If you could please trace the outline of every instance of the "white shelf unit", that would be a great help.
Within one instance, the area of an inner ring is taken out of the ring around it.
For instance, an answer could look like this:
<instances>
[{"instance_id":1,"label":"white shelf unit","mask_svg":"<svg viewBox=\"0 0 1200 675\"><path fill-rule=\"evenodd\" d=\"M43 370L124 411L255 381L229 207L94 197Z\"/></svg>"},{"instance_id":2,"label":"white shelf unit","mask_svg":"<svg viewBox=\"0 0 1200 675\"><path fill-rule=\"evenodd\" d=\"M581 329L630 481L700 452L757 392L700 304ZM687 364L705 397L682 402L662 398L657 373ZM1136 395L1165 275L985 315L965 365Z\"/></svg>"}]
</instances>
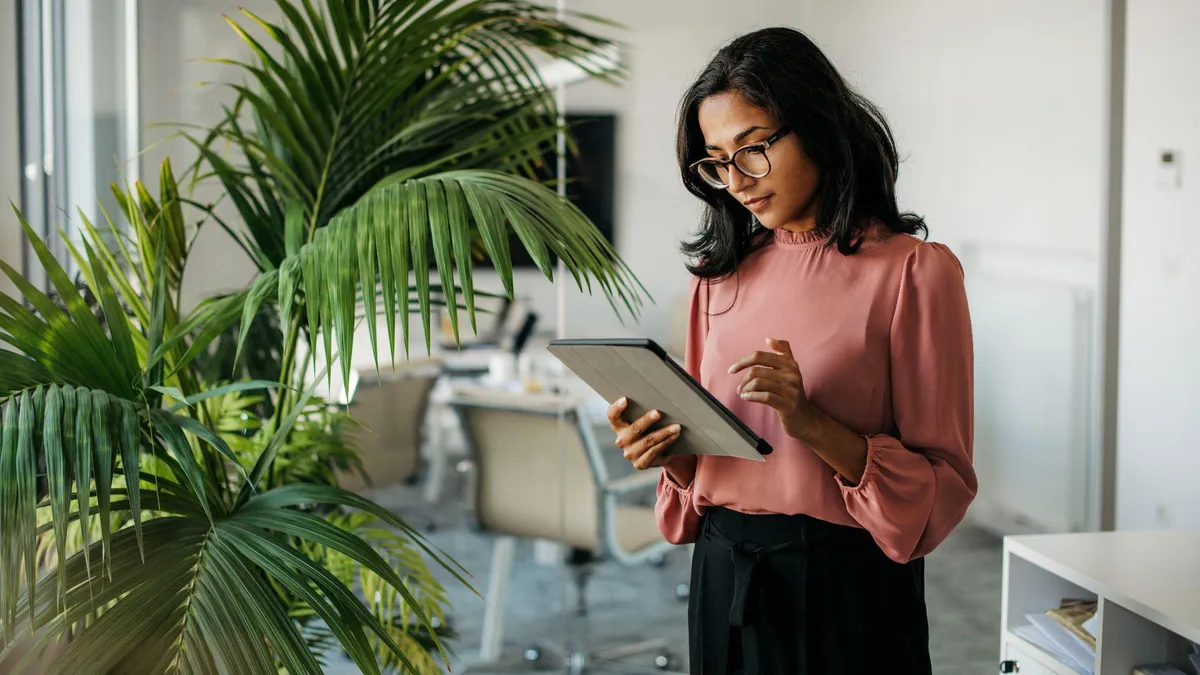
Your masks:
<instances>
[{"instance_id":1,"label":"white shelf unit","mask_svg":"<svg viewBox=\"0 0 1200 675\"><path fill-rule=\"evenodd\" d=\"M1126 531L1040 535L1010 536L1004 539L1002 618L1000 661L1013 661L1019 675L1072 675L1076 672L1047 652L1012 632L1027 622L1025 615L1057 607L1063 598L1098 599L1099 627L1095 665L1095 675L1129 675L1137 665L1167 662L1185 665L1191 641L1200 643L1200 531Z\"/></svg>"}]
</instances>

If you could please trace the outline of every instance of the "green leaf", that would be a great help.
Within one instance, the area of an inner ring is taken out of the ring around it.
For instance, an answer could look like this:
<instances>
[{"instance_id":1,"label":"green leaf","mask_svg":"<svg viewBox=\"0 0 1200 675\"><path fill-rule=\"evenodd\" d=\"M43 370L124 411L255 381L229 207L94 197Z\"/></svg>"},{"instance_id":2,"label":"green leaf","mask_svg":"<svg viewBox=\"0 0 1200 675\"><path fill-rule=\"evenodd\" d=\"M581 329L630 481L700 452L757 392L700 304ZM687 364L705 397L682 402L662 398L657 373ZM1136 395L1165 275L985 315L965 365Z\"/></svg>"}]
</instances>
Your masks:
<instances>
[{"instance_id":1,"label":"green leaf","mask_svg":"<svg viewBox=\"0 0 1200 675\"><path fill-rule=\"evenodd\" d=\"M184 354L174 365L167 377L172 376L187 367L194 359L208 348L214 340L228 329L240 316L249 293L249 289L207 302L198 307L188 318L173 329L159 348L151 351L148 361L148 368L161 362L175 346L181 344L199 330Z\"/></svg>"},{"instance_id":2,"label":"green leaf","mask_svg":"<svg viewBox=\"0 0 1200 675\"><path fill-rule=\"evenodd\" d=\"M39 383L52 382L54 377L47 369L35 360L21 354L0 349L0 397L5 397L15 392L35 385Z\"/></svg>"},{"instance_id":3,"label":"green leaf","mask_svg":"<svg viewBox=\"0 0 1200 675\"><path fill-rule=\"evenodd\" d=\"M320 485L295 484L279 487L255 497L256 508L276 508L307 505L333 505L351 507L371 514L388 524L401 530L415 541L421 549L455 577L459 581L471 589L471 584L461 575L470 575L461 565L433 550L422 534L394 514L375 503L358 495L334 486Z\"/></svg>"},{"instance_id":4,"label":"green leaf","mask_svg":"<svg viewBox=\"0 0 1200 675\"><path fill-rule=\"evenodd\" d=\"M195 419L159 411L153 411L151 416L159 416L178 426L182 429L194 435L224 456L237 467L240 473L245 477L245 469L241 465L237 456L221 437Z\"/></svg>"},{"instance_id":5,"label":"green leaf","mask_svg":"<svg viewBox=\"0 0 1200 675\"><path fill-rule=\"evenodd\" d=\"M350 380L354 339L356 298L357 285L359 278L356 269L357 252L355 223L348 223L347 227L336 230L337 242L334 249L331 267L334 271L332 282L329 307L340 352L344 391L350 391Z\"/></svg>"},{"instance_id":6,"label":"green leaf","mask_svg":"<svg viewBox=\"0 0 1200 675\"><path fill-rule=\"evenodd\" d=\"M63 397L62 390L56 386L52 386L47 389L43 433L43 444L46 461L48 493L54 527L57 557L59 568L66 568L67 520L70 508L70 494L71 474L69 456L63 436L64 430L73 426L73 418L70 424L64 424ZM66 589L64 584L60 584L58 591L60 598L64 596Z\"/></svg>"},{"instance_id":7,"label":"green leaf","mask_svg":"<svg viewBox=\"0 0 1200 675\"><path fill-rule=\"evenodd\" d=\"M111 575L110 544L110 513L112 474L112 462L114 454L109 416L110 405L107 393L100 391L92 391L92 415L93 447L95 454L95 477L97 493L97 501L102 537L102 549L105 563Z\"/></svg>"},{"instance_id":8,"label":"green leaf","mask_svg":"<svg viewBox=\"0 0 1200 675\"><path fill-rule=\"evenodd\" d=\"M395 571L364 541L316 516L286 509L274 509L261 514L251 504L236 516L237 521L266 530L288 535L304 541L320 544L343 553L380 576L403 596L404 600L417 616L422 625L432 634L434 628L429 618ZM398 655L403 655L402 650L381 627L376 634ZM443 651L443 659L447 658Z\"/></svg>"},{"instance_id":9,"label":"green leaf","mask_svg":"<svg viewBox=\"0 0 1200 675\"><path fill-rule=\"evenodd\" d=\"M89 242L83 241L90 263L88 267L94 278L92 285L99 296L114 347L121 363L126 365L127 371L126 375L130 377L129 386L134 386L137 372L128 367L139 363L133 341L131 328L126 314L119 302L102 264Z\"/></svg>"},{"instance_id":10,"label":"green leaf","mask_svg":"<svg viewBox=\"0 0 1200 675\"><path fill-rule=\"evenodd\" d=\"M278 286L279 270L271 270L258 278L252 287L243 307L241 319L241 328L238 340L238 345L235 357L235 364L240 360L242 348L250 331L254 318L258 313L264 301L278 294Z\"/></svg>"},{"instance_id":11,"label":"green leaf","mask_svg":"<svg viewBox=\"0 0 1200 675\"><path fill-rule=\"evenodd\" d=\"M299 552L263 535L260 531L234 519L222 523L222 527L239 551L317 611L334 632L357 666L366 673L380 673L378 665L363 632L363 626L378 628L378 622L352 593L326 570Z\"/></svg>"},{"instance_id":12,"label":"green leaf","mask_svg":"<svg viewBox=\"0 0 1200 675\"><path fill-rule=\"evenodd\" d=\"M3 425L0 429L0 531L6 533L17 533L19 529L17 482L17 457L20 428L19 417L21 399L13 398L4 403ZM0 621L4 627L4 642L11 642L16 618L16 602L20 587L20 542L16 536L6 536L0 539Z\"/></svg>"},{"instance_id":13,"label":"green leaf","mask_svg":"<svg viewBox=\"0 0 1200 675\"><path fill-rule=\"evenodd\" d=\"M32 395L28 391L21 393L17 444L15 462L16 529L5 531L5 536L15 538L17 547L24 553L26 592L32 594L35 587L36 578L35 559L33 553L36 547L35 535L36 525L36 454L35 447L38 443L39 427L39 413L44 400L44 390L39 386Z\"/></svg>"},{"instance_id":14,"label":"green leaf","mask_svg":"<svg viewBox=\"0 0 1200 675\"><path fill-rule=\"evenodd\" d=\"M186 480L192 491L197 495L206 515L211 521L214 517L210 497L210 491L202 471L184 435L174 421L167 414L151 410L150 420L154 428L162 439L165 446L177 462L183 474L180 478Z\"/></svg>"},{"instance_id":15,"label":"green leaf","mask_svg":"<svg viewBox=\"0 0 1200 675\"><path fill-rule=\"evenodd\" d=\"M428 251L429 229L433 227L444 226L443 223L431 222L432 214L429 209L429 195L425 191L436 182L431 180L427 183L416 182L406 191L408 196L408 227L415 278L421 310L421 315L427 354L431 346L431 328L430 324L431 314L429 303L429 268Z\"/></svg>"},{"instance_id":16,"label":"green leaf","mask_svg":"<svg viewBox=\"0 0 1200 675\"><path fill-rule=\"evenodd\" d=\"M148 388L170 397L177 401L184 402L186 403L188 397L181 392L178 388L155 385Z\"/></svg>"},{"instance_id":17,"label":"green leaf","mask_svg":"<svg viewBox=\"0 0 1200 675\"><path fill-rule=\"evenodd\" d=\"M252 380L226 384L185 398L178 404L169 409L169 412L175 412L205 400L248 391L264 390L276 388L280 386L278 382L263 380Z\"/></svg>"},{"instance_id":18,"label":"green leaf","mask_svg":"<svg viewBox=\"0 0 1200 675\"><path fill-rule=\"evenodd\" d=\"M147 335L147 348L149 354L156 354L165 337L168 296L167 278L165 272L166 244L160 241L156 246L151 301L151 320ZM162 376L163 367L161 361L147 366L147 378L149 382L161 382L165 379ZM161 400L160 397L152 395L148 397L148 407L157 408Z\"/></svg>"},{"instance_id":19,"label":"green leaf","mask_svg":"<svg viewBox=\"0 0 1200 675\"><path fill-rule=\"evenodd\" d=\"M83 542L83 558L90 578L91 574L90 552L91 548L90 501L87 494L92 484L93 450L94 439L92 425L94 421L93 410L94 400L89 391L81 388L68 395L64 408L69 411L73 404L76 412L74 434L76 452L74 460L76 489L79 494L77 501L77 507L80 514L80 522L85 525L81 528ZM64 421L69 424L69 420Z\"/></svg>"},{"instance_id":20,"label":"green leaf","mask_svg":"<svg viewBox=\"0 0 1200 675\"><path fill-rule=\"evenodd\" d=\"M122 469L125 480L132 520L139 551L144 559L143 536L141 521L140 457L140 419L137 410L131 402L120 400L121 420L121 433Z\"/></svg>"},{"instance_id":21,"label":"green leaf","mask_svg":"<svg viewBox=\"0 0 1200 675\"><path fill-rule=\"evenodd\" d=\"M287 256L291 257L298 253L303 243L304 239L305 208L302 202L294 200L288 202L286 208L286 219L284 224L285 238L285 248Z\"/></svg>"},{"instance_id":22,"label":"green leaf","mask_svg":"<svg viewBox=\"0 0 1200 675\"><path fill-rule=\"evenodd\" d=\"M379 369L377 337L377 313L376 309L377 263L375 239L376 233L370 218L370 210L365 208L356 210L357 219L356 223L359 282L362 294L367 329L377 374ZM389 359L394 355L394 351L389 353Z\"/></svg>"},{"instance_id":23,"label":"green leaf","mask_svg":"<svg viewBox=\"0 0 1200 675\"><path fill-rule=\"evenodd\" d=\"M477 333L475 306L475 298L470 251L470 232L467 206L461 185L453 181L445 183L448 216L455 263L459 273L471 328L473 334ZM447 284L445 279L453 279L452 274L446 274L441 271L443 265L439 261L439 275L442 279L442 286L449 286L449 305L456 306L452 283ZM457 311L450 313L454 326L455 339L458 340ZM435 250L442 251L441 246Z\"/></svg>"}]
</instances>

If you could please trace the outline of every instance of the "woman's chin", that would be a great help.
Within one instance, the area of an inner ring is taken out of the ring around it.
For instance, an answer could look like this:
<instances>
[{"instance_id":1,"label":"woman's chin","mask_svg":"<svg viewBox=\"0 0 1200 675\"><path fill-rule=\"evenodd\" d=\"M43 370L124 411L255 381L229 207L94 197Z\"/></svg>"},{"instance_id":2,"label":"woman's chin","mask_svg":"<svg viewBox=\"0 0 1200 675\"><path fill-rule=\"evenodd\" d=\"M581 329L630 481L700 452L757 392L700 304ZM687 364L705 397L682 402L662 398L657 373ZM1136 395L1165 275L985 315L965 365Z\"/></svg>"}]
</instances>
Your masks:
<instances>
[{"instance_id":1,"label":"woman's chin","mask_svg":"<svg viewBox=\"0 0 1200 675\"><path fill-rule=\"evenodd\" d=\"M757 221L766 229L771 230L775 230L781 227L784 223L777 219L770 216L770 214L756 214Z\"/></svg>"}]
</instances>

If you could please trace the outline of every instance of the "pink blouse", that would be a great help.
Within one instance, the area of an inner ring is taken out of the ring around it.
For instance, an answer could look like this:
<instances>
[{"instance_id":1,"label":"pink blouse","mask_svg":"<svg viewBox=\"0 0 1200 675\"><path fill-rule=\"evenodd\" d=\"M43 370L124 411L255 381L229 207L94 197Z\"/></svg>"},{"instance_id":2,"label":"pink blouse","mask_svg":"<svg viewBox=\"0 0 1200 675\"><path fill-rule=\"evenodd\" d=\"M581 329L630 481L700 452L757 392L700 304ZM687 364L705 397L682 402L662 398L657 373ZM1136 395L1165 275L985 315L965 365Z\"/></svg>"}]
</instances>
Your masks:
<instances>
[{"instance_id":1,"label":"pink blouse","mask_svg":"<svg viewBox=\"0 0 1200 675\"><path fill-rule=\"evenodd\" d=\"M658 487L656 511L660 532L675 544L694 542L704 508L718 505L746 513L806 514L830 522L867 529L889 558L901 563L926 555L945 539L963 517L978 488L972 462L973 406L973 345L962 267L947 246L878 230L855 255L844 256L815 234L776 231L774 240L748 257L735 275L718 283L693 278L685 366L711 393L775 448L763 464L725 457L698 457L694 482L684 490L664 473ZM744 374L726 372L737 359L766 347L766 337L788 340L798 363L810 402L867 439L867 465L857 486L848 482L805 445L785 433L775 412L765 404L743 401L735 390Z\"/></svg>"}]
</instances>

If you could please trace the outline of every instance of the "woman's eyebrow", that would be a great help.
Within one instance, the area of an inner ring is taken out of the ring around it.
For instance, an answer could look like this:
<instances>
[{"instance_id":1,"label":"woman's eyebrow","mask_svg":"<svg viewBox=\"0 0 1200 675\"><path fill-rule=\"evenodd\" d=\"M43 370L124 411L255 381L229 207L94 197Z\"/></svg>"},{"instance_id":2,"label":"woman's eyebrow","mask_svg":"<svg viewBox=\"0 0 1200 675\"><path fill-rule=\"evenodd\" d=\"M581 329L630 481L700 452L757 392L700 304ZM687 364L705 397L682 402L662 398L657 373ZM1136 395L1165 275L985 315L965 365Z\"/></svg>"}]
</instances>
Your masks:
<instances>
[{"instance_id":1,"label":"woman's eyebrow","mask_svg":"<svg viewBox=\"0 0 1200 675\"><path fill-rule=\"evenodd\" d=\"M767 129L765 127L756 125L746 129L735 136L734 141L735 143L739 143L755 131ZM716 150L720 150L720 148L714 145L706 145L705 148L710 151Z\"/></svg>"}]
</instances>

